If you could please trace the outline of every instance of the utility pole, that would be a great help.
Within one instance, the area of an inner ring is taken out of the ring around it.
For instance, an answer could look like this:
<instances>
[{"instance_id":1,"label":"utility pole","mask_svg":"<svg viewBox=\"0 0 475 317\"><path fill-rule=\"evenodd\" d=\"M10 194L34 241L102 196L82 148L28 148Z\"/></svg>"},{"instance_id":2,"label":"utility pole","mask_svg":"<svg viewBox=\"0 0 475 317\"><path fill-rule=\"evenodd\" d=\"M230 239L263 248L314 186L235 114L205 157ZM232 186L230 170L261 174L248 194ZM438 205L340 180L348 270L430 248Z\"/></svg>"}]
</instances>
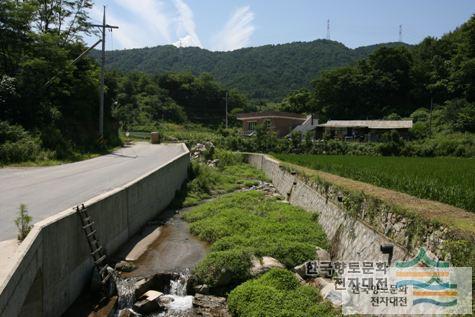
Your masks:
<instances>
[{"instance_id":1,"label":"utility pole","mask_svg":"<svg viewBox=\"0 0 475 317\"><path fill-rule=\"evenodd\" d=\"M225 126L227 130L228 128L228 93L226 90L225 105L225 109L226 113L225 118Z\"/></svg>"},{"instance_id":2,"label":"utility pole","mask_svg":"<svg viewBox=\"0 0 475 317\"><path fill-rule=\"evenodd\" d=\"M105 66L105 57L106 35L106 29L112 30L113 29L117 29L120 27L106 24L106 5L103 8L103 23L100 25L94 24L91 26L101 28L102 38L101 66L100 81L100 98L99 121L99 134L101 139L103 139L104 133L104 88Z\"/></svg>"}]
</instances>

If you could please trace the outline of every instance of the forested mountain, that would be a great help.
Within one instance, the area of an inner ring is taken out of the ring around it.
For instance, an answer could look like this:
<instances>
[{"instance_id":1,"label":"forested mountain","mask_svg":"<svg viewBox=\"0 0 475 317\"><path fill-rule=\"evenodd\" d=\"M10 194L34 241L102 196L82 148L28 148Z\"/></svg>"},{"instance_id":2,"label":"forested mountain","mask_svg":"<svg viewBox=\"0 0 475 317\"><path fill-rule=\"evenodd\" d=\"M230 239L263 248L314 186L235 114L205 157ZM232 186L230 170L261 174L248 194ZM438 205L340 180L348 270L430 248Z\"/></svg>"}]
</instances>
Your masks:
<instances>
[{"instance_id":1,"label":"forested mountain","mask_svg":"<svg viewBox=\"0 0 475 317\"><path fill-rule=\"evenodd\" d=\"M366 58L351 66L325 72L314 81L312 89L314 103L307 106L333 119L341 119L350 118L354 119L375 118L380 118L394 113L403 116L407 116L417 109L423 107L428 107L432 101L433 106L439 106L458 103L460 107L454 107L458 110L467 108L462 117L465 122L469 118L475 121L473 104L475 100L475 15L468 21L452 32L448 33L439 39L428 37L419 44L409 48L402 47L392 48L380 48ZM471 126L471 130L475 131L474 121L462 125ZM455 111L450 111L452 115L456 115Z\"/></svg>"},{"instance_id":2,"label":"forested mountain","mask_svg":"<svg viewBox=\"0 0 475 317\"><path fill-rule=\"evenodd\" d=\"M326 40L318 40L310 42L299 42L277 45L267 45L259 47L245 48L229 52L214 52L194 47L180 48L170 45L148 48L112 51L107 53L108 68L125 72L134 71L141 71L152 74L162 74L168 72L179 72L188 71L196 75L206 72L211 74L217 80L226 86L244 92L250 99L259 100L280 100L290 92L307 86L321 71L341 66L349 65L367 56L383 45L391 47L405 45L401 43L389 43L351 49L338 42ZM96 50L92 56L99 56Z\"/></svg>"}]
</instances>

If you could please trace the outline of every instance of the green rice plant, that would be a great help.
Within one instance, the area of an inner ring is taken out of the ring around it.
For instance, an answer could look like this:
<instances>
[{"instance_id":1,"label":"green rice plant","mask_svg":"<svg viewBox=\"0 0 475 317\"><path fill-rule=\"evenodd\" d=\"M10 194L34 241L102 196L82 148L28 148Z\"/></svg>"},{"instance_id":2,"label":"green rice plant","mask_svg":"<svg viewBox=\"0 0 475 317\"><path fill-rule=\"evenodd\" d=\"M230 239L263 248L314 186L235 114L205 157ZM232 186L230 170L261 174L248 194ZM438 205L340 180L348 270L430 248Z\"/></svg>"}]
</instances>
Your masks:
<instances>
[{"instance_id":1,"label":"green rice plant","mask_svg":"<svg viewBox=\"0 0 475 317\"><path fill-rule=\"evenodd\" d=\"M342 155L307 155L285 154L275 154L274 156L280 160L346 177L379 186L403 192L421 198L443 202L475 213L475 159L469 158L440 157L434 158L396 157L346 156Z\"/></svg>"}]
</instances>

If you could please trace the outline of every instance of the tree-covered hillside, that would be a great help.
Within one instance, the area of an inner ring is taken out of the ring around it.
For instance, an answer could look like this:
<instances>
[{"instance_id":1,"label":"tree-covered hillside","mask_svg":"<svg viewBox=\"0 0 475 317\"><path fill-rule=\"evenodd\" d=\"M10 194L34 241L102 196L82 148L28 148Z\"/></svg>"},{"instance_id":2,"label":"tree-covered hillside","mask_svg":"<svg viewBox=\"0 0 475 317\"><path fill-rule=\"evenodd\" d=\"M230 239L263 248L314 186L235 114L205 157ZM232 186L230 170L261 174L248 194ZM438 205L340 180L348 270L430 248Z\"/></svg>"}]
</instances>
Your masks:
<instances>
[{"instance_id":1,"label":"tree-covered hillside","mask_svg":"<svg viewBox=\"0 0 475 317\"><path fill-rule=\"evenodd\" d=\"M459 115L460 122L456 124L460 131L475 131L474 123L475 119L473 105L475 101L475 15L453 32L448 33L439 39L428 37L419 44L411 47L385 47L379 48L367 57L352 65L322 72L313 82L310 90L302 89L291 93L283 100L283 110L301 112L318 112L323 119L363 119L368 118L377 119L391 115L408 116L416 110L422 107L428 108L432 101L434 110L444 106L451 109L446 114L453 117Z\"/></svg>"},{"instance_id":2,"label":"tree-covered hillside","mask_svg":"<svg viewBox=\"0 0 475 317\"><path fill-rule=\"evenodd\" d=\"M341 66L349 65L367 56L379 47L384 46L392 47L402 45L401 43L389 43L351 49L338 42L326 40L318 40L311 42L297 42L286 44L246 48L228 52L213 52L195 47L179 48L171 45L149 48L113 51L107 53L107 62L110 69L128 72L133 71L141 71L152 74L162 74L168 72L177 72L190 71L196 75L206 72L228 87L239 90L247 94L249 98L256 100L279 100L293 90L308 86L311 80L315 78L321 71ZM94 52L93 56L98 56L98 52Z\"/></svg>"}]
</instances>

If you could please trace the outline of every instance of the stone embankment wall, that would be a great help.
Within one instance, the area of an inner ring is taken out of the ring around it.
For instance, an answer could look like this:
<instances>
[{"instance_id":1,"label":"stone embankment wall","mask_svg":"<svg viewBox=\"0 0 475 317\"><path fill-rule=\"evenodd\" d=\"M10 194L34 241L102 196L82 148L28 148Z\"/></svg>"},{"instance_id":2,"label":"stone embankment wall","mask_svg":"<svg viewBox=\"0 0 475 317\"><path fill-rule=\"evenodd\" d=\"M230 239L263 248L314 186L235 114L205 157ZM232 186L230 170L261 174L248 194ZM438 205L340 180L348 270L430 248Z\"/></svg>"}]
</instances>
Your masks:
<instances>
[{"instance_id":1,"label":"stone embankment wall","mask_svg":"<svg viewBox=\"0 0 475 317\"><path fill-rule=\"evenodd\" d=\"M420 247L425 247L429 255L444 260L450 260L457 266L473 266L474 245L473 236L464 236L439 223L421 218L415 213L408 212L372 195L363 191L350 191L329 182L309 177L300 171L288 167L277 160L262 154L248 154L248 162L252 165L263 170L272 181L281 194L286 195L290 203L319 214L318 221L324 229L331 243L331 254L334 259L360 261L364 260L375 261L388 261L388 255L381 252L380 245L392 245L394 251L392 261L406 259L416 255Z\"/></svg>"},{"instance_id":2,"label":"stone embankment wall","mask_svg":"<svg viewBox=\"0 0 475 317\"><path fill-rule=\"evenodd\" d=\"M71 305L90 282L93 265L87 242L81 227L80 218L73 209L69 209L35 224L32 230L20 246L18 251L15 266L4 284L0 286L0 317L18 316L59 316ZM145 223L152 219L172 201L176 192L186 179L190 158L188 149L183 144L183 154L164 164L153 171L123 186L89 200L85 204L91 217L94 221L98 239L106 250L106 254L112 254L125 242L140 230Z\"/></svg>"}]
</instances>

